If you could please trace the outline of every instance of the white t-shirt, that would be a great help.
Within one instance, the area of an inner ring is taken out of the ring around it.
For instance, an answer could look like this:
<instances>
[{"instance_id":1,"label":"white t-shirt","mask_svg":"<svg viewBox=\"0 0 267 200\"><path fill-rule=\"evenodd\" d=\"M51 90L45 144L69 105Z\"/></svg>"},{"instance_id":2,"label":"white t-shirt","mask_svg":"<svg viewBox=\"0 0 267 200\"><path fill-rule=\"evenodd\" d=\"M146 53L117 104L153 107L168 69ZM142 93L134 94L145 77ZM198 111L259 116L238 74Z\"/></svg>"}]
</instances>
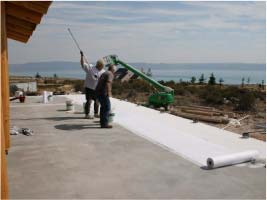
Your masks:
<instances>
[{"instance_id":1,"label":"white t-shirt","mask_svg":"<svg viewBox=\"0 0 267 200\"><path fill-rule=\"evenodd\" d=\"M100 71L94 66L91 64L84 63L84 65L82 67L85 72L86 72L86 76L84 84L84 87L89 88L95 90L96 87L99 79L101 75L106 71L103 69Z\"/></svg>"}]
</instances>

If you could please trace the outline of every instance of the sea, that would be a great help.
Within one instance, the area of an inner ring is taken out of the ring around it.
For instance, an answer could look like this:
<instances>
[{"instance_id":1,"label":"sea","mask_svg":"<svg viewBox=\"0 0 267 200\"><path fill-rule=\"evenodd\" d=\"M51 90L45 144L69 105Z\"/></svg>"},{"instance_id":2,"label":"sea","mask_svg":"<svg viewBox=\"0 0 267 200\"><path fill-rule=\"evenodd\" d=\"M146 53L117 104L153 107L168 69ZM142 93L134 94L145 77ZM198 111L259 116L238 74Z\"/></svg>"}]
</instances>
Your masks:
<instances>
[{"instance_id":1,"label":"sea","mask_svg":"<svg viewBox=\"0 0 267 200\"><path fill-rule=\"evenodd\" d=\"M152 77L156 80L168 81L172 80L176 82L186 81L190 81L192 77L196 77L196 83L203 73L205 78L207 82L209 78L212 72L213 73L218 83L221 78L224 81L223 84L237 85L242 83L242 78L245 84L261 84L266 82L266 64L228 63L180 63L176 64L156 63L138 63L128 63L132 66L140 70L146 72L150 69L152 73ZM10 64L10 69L9 71L10 75L34 76L38 73L42 76L46 77L47 76L53 77L55 73L59 77L85 79L85 74L78 62L66 62L56 61L54 62L40 62L36 63L14 64Z\"/></svg>"}]
</instances>

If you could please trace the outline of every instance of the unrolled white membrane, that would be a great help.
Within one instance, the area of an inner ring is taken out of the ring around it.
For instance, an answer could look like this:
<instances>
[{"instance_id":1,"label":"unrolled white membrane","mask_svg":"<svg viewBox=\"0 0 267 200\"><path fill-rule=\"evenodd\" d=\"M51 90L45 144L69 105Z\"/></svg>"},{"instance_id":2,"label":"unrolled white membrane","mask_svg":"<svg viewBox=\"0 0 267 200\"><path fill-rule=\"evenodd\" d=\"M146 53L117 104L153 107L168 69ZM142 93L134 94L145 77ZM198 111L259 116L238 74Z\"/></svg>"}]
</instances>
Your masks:
<instances>
[{"instance_id":1,"label":"unrolled white membrane","mask_svg":"<svg viewBox=\"0 0 267 200\"><path fill-rule=\"evenodd\" d=\"M212 169L220 167L232 165L241 163L255 161L257 158L259 154L259 152L254 150L252 151L248 151L237 153L220 156L215 157L207 159L207 167L208 169Z\"/></svg>"},{"instance_id":2,"label":"unrolled white membrane","mask_svg":"<svg viewBox=\"0 0 267 200\"><path fill-rule=\"evenodd\" d=\"M206 167L207 163L207 158L214 158L220 156L233 154L246 151L255 150L259 151L260 158L265 159L266 157L266 143L252 138L247 139L243 139L237 134L201 123L194 123L190 120L179 117L166 113L162 113L156 110L137 105L132 103L111 98L111 105L116 107L114 111L115 115L114 122L129 130L133 133L155 144L184 158L201 167ZM67 99L72 99L77 104L82 105L85 100L85 95L66 95Z\"/></svg>"}]
</instances>

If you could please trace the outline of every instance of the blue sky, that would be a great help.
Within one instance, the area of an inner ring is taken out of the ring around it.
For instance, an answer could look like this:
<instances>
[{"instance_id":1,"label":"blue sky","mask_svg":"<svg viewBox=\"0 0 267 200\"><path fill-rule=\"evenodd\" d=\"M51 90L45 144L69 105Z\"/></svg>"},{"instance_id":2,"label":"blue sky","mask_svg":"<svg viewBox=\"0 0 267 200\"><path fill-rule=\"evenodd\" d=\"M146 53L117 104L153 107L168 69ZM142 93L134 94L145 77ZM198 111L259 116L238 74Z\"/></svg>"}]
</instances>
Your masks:
<instances>
[{"instance_id":1,"label":"blue sky","mask_svg":"<svg viewBox=\"0 0 267 200\"><path fill-rule=\"evenodd\" d=\"M47 61L79 61L79 54L66 29L71 28L87 58L93 62L99 58L109 54L116 54L123 60L127 62L180 63L218 62L265 63L266 59L266 6L265 2L53 2L47 14L43 18L41 23L34 32L28 43L24 44L15 41L9 40L9 63L21 63Z\"/></svg>"}]
</instances>

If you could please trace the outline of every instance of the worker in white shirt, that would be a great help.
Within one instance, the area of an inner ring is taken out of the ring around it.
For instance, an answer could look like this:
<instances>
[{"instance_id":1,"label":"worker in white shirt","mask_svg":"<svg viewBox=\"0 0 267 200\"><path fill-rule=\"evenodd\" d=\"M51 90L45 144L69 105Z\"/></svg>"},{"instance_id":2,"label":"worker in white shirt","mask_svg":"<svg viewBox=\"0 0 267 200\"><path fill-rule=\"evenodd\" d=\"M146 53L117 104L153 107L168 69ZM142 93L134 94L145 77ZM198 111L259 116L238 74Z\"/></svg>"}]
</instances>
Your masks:
<instances>
[{"instance_id":1,"label":"worker in white shirt","mask_svg":"<svg viewBox=\"0 0 267 200\"><path fill-rule=\"evenodd\" d=\"M88 62L84 56L83 52L81 51L80 50L81 58L80 62L83 69L86 73L86 78L84 83L86 99L86 102L84 110L85 112L85 118L88 119L93 119L95 115L95 117L99 117L98 110L99 112L99 104L98 100L96 96L95 89L98 83L98 81L100 77L105 71L103 68L104 68L104 61L103 59L99 59L94 67L92 64L88 64ZM94 116L89 115L90 111L90 107L92 102L93 99L94 101Z\"/></svg>"}]
</instances>

